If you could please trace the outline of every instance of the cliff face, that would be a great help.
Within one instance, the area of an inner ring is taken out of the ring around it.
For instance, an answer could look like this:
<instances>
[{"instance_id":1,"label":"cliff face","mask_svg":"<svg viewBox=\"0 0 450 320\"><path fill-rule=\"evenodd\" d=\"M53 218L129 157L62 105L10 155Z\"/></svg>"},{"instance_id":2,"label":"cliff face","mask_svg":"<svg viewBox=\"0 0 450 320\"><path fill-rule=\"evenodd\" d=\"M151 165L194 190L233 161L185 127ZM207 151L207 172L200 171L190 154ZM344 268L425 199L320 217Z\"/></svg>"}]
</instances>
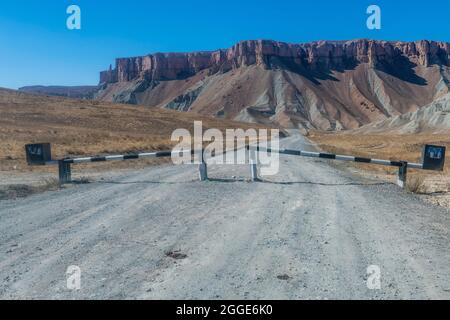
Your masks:
<instances>
[{"instance_id":1,"label":"cliff face","mask_svg":"<svg viewBox=\"0 0 450 320\"><path fill-rule=\"evenodd\" d=\"M188 111L241 121L278 124L290 128L314 128L326 130L354 129L371 122L417 110L450 92L450 43L430 41L398 42L364 40L349 41L324 41L302 44L290 44L273 41L243 41L228 49L206 52L180 53L158 53L140 57L116 59L116 66L100 74L101 89L97 93L96 99L137 104Z\"/></svg>"},{"instance_id":2,"label":"cliff face","mask_svg":"<svg viewBox=\"0 0 450 320\"><path fill-rule=\"evenodd\" d=\"M116 59L116 69L100 72L100 83L113 83L143 79L160 81L182 79L193 75L204 69L210 69L209 73L224 72L244 66L261 65L270 69L279 59L293 67L313 70L326 68L334 70L345 69L361 63L368 63L373 66L382 63L393 64L402 59L406 58L412 63L427 67L433 64L449 66L450 56L450 43L428 41L406 42L396 42L376 41L363 39L359 40L342 42L322 41L306 44L290 44L279 42L262 40L241 42L226 50L220 50L208 52L180 53L159 53L138 57Z\"/></svg>"}]
</instances>

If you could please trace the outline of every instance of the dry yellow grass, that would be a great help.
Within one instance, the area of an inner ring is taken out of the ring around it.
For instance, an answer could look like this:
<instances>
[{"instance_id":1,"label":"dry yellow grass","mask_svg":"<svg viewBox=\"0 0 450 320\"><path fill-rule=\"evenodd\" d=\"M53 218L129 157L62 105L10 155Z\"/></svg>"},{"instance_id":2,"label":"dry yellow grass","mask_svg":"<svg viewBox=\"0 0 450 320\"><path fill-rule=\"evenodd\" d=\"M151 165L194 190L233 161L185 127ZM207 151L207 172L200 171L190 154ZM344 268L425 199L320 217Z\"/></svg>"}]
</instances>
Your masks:
<instances>
[{"instance_id":1,"label":"dry yellow grass","mask_svg":"<svg viewBox=\"0 0 450 320\"><path fill-rule=\"evenodd\" d=\"M385 134L370 134L358 135L346 133L327 133L315 131L311 131L307 137L314 141L322 149L328 152L346 155L353 155L365 157L392 160L400 160L412 162L421 162L421 157L422 149L425 144L433 144L446 146L450 152L450 134L405 134L401 135ZM410 170L410 180L415 182L422 181L424 185L416 187L417 191L448 191L450 180L450 162L447 155L447 160L443 172L420 170ZM397 173L397 168L366 164L359 164L354 163L350 164L361 169L368 170L375 173L393 175ZM426 185L432 183L433 189Z\"/></svg>"},{"instance_id":2,"label":"dry yellow grass","mask_svg":"<svg viewBox=\"0 0 450 320\"><path fill-rule=\"evenodd\" d=\"M41 167L29 167L26 163L25 158L24 145L28 143L48 142L52 143L52 152L54 157L108 154L169 149L176 143L170 141L172 131L178 128L186 128L192 132L194 121L202 120L204 128L217 128L223 131L228 128L261 128L261 126L211 118L196 114L129 105L116 104L85 100L76 100L54 97L32 95L4 89L0 89L0 171L16 170L20 171L37 170L55 170ZM116 162L100 165L90 165L104 168L130 166L131 162L138 166L150 161L136 162L131 161L126 164Z\"/></svg>"}]
</instances>

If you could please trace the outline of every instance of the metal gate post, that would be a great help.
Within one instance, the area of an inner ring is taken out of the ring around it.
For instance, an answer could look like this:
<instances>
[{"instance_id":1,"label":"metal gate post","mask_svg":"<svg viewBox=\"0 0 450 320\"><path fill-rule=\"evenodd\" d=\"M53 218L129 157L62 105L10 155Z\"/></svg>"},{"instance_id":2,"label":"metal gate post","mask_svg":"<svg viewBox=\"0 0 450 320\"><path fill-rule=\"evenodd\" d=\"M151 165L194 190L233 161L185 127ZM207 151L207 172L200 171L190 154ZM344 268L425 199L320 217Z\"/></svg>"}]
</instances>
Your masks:
<instances>
[{"instance_id":1,"label":"metal gate post","mask_svg":"<svg viewBox=\"0 0 450 320\"><path fill-rule=\"evenodd\" d=\"M204 181L208 179L207 172L207 166L205 162L203 162L199 164L199 175L200 181Z\"/></svg>"},{"instance_id":2,"label":"metal gate post","mask_svg":"<svg viewBox=\"0 0 450 320\"><path fill-rule=\"evenodd\" d=\"M59 181L60 185L62 185L66 183L71 182L71 168L70 163L67 163L63 161L65 160L60 160L58 161L59 177Z\"/></svg>"},{"instance_id":3,"label":"metal gate post","mask_svg":"<svg viewBox=\"0 0 450 320\"><path fill-rule=\"evenodd\" d=\"M201 155L201 162L199 165L199 177L200 181L205 181L208 179L207 170L207 165L204 159L203 154L203 150L201 150L202 154Z\"/></svg>"},{"instance_id":4,"label":"metal gate post","mask_svg":"<svg viewBox=\"0 0 450 320\"><path fill-rule=\"evenodd\" d=\"M257 164L256 155L256 151L249 148L250 157L249 164L250 162L251 177L251 181L253 181L254 182L259 180L258 177Z\"/></svg>"},{"instance_id":5,"label":"metal gate post","mask_svg":"<svg viewBox=\"0 0 450 320\"><path fill-rule=\"evenodd\" d=\"M71 164L69 163L64 164L66 165L66 172L67 182L72 182L71 175Z\"/></svg>"},{"instance_id":6,"label":"metal gate post","mask_svg":"<svg viewBox=\"0 0 450 320\"><path fill-rule=\"evenodd\" d=\"M397 183L401 188L405 188L406 187L407 175L407 165L408 163L404 161L401 161L401 166L399 167Z\"/></svg>"}]
</instances>

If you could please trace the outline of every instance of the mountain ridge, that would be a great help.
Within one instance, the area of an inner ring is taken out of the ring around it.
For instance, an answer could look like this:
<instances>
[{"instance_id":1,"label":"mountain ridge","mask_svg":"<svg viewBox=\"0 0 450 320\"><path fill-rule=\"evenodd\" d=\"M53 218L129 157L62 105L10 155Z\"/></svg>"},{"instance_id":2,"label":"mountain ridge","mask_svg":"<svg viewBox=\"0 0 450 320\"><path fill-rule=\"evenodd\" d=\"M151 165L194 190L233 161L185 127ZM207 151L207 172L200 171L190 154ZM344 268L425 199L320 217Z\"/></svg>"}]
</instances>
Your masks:
<instances>
[{"instance_id":1,"label":"mountain ridge","mask_svg":"<svg viewBox=\"0 0 450 320\"><path fill-rule=\"evenodd\" d=\"M19 91L36 94L45 95L58 96L71 98L82 99L92 99L98 89L98 86L88 86L90 85L82 86L51 86L36 85L32 86L25 86L18 89Z\"/></svg>"},{"instance_id":2,"label":"mountain ridge","mask_svg":"<svg viewBox=\"0 0 450 320\"><path fill-rule=\"evenodd\" d=\"M441 63L449 66L450 56L450 43L424 40L409 42L382 41L365 39L343 41L319 41L297 44L268 40L247 40L239 42L228 49L221 49L209 51L155 53L142 56L116 59L116 68L100 72L100 84L127 81L131 80L137 77L143 77L149 80L175 80L208 68L213 68L213 71L228 71L233 68L255 64L270 64L267 58L273 56L293 59L297 65L316 67L325 66L333 68L341 68L348 64L359 62L366 62L374 64L390 58L395 58L403 54L414 58L415 62L426 67L434 63Z\"/></svg>"},{"instance_id":3,"label":"mountain ridge","mask_svg":"<svg viewBox=\"0 0 450 320\"><path fill-rule=\"evenodd\" d=\"M314 129L334 131L358 128L367 124L417 110L450 92L450 43L424 40L409 42L358 39L345 41L318 41L309 43L295 44L269 40L250 40L242 41L227 49L182 53L156 53L143 56L116 59L115 67L100 73L100 86L94 97L99 100L121 103L138 104L154 107L186 111L233 120L274 125L305 130Z\"/></svg>"}]
</instances>

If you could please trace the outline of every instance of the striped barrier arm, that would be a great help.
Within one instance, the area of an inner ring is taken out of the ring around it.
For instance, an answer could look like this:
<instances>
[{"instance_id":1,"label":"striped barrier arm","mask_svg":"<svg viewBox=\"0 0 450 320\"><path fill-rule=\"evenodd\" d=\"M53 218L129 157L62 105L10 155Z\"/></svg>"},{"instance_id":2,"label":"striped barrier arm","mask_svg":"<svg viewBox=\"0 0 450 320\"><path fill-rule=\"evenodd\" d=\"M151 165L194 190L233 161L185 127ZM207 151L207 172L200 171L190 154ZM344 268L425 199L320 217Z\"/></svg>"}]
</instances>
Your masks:
<instances>
[{"instance_id":1,"label":"striped barrier arm","mask_svg":"<svg viewBox=\"0 0 450 320\"><path fill-rule=\"evenodd\" d=\"M170 157L172 153L171 151L157 151L159 152L141 153L135 154L115 155L103 156L91 157L71 158L67 158L62 160L64 163L73 164L92 162L115 161L128 160L144 158L153 158L166 157Z\"/></svg>"},{"instance_id":2,"label":"striped barrier arm","mask_svg":"<svg viewBox=\"0 0 450 320\"><path fill-rule=\"evenodd\" d=\"M299 150L281 149L277 150L269 148L250 146L250 149L271 153L271 152L283 154L310 157L328 159L337 160L348 161L381 165L389 166L402 167L404 162L400 161L396 161L376 159L367 158L361 157L357 157L345 155L341 155L326 153L315 152ZM415 163L409 163L408 161L407 166L408 168L423 169L423 164Z\"/></svg>"},{"instance_id":3,"label":"striped barrier arm","mask_svg":"<svg viewBox=\"0 0 450 320\"><path fill-rule=\"evenodd\" d=\"M399 169L398 178L399 176L398 184L403 187L405 186L407 173L407 168L434 170L442 170L445 159L445 147L440 146L426 145L424 151L424 163L409 163L405 161L395 161L352 156L300 150L282 149L273 149L251 144L241 147L249 150L300 156L346 161L398 167ZM186 150L160 151L130 154L97 156L91 157L68 158L57 160L51 159L50 143L43 144L31 144L25 146L27 154L27 162L31 165L53 165L57 164L59 167L59 178L61 185L71 181L71 164L75 164L93 162L116 161L128 160L144 158L153 158L170 157L174 154L188 151ZM199 166L200 180L208 180L206 162L203 149L190 149L191 155L201 152L201 160ZM257 174L257 160L251 157L250 162L252 181L258 181ZM229 150L225 150L219 153L214 152L214 156L222 155L230 152L240 150L236 147Z\"/></svg>"},{"instance_id":4,"label":"striped barrier arm","mask_svg":"<svg viewBox=\"0 0 450 320\"><path fill-rule=\"evenodd\" d=\"M59 164L59 179L61 184L63 184L71 181L71 165L74 164L88 163L112 161L119 161L146 158L153 158L170 157L174 154L184 152L190 152L186 150L175 150L171 151L161 151L141 153L117 155L97 156L90 157L68 158L56 161L48 161L44 164L51 165ZM208 180L206 163L203 154L204 150L196 149L190 150L191 155L201 152L202 161L200 161L199 168L200 181ZM235 148L218 153L216 152L214 156L222 155L232 151L236 151L240 148ZM247 149L247 146L243 147Z\"/></svg>"},{"instance_id":5,"label":"striped barrier arm","mask_svg":"<svg viewBox=\"0 0 450 320\"><path fill-rule=\"evenodd\" d=\"M71 182L71 165L76 164L92 162L117 161L124 160L128 160L144 158L149 158L170 157L172 153L171 151L158 151L154 152L131 154L118 155L98 156L92 157L66 158L61 160L55 161L49 161L44 164L58 164L59 170L59 181L61 185L66 183Z\"/></svg>"},{"instance_id":6,"label":"striped barrier arm","mask_svg":"<svg viewBox=\"0 0 450 320\"><path fill-rule=\"evenodd\" d=\"M337 160L376 164L381 165L401 167L403 162L397 161L375 159L343 155L297 150L284 149L276 150L268 148L250 146L250 149L258 151L271 152L283 154L302 156ZM90 162L116 161L146 158L170 157L173 151L157 151L159 152L141 153L135 154L115 155L91 157L71 158L63 159L64 163L74 164ZM423 165L418 163L408 163L407 166L411 168L423 169ZM47 164L55 164L58 162L52 161ZM223 152L226 153L230 151L237 151L232 149ZM191 153L195 152L193 149Z\"/></svg>"}]
</instances>

